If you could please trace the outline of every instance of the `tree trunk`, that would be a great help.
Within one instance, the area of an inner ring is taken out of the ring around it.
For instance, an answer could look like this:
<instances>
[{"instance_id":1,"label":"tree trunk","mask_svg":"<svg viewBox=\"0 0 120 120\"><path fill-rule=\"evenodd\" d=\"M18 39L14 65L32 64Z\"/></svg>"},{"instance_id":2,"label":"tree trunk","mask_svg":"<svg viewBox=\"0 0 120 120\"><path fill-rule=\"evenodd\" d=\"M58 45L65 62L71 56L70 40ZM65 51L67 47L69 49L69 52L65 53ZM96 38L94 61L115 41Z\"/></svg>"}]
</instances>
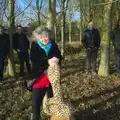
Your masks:
<instances>
[{"instance_id":1,"label":"tree trunk","mask_svg":"<svg viewBox=\"0 0 120 120\"><path fill-rule=\"evenodd\" d=\"M56 18L56 0L48 0L48 17L47 26L52 32L54 35L54 26ZM47 104L48 100L47 102L48 98L48 97L47 92L43 100L43 111L47 114L49 115L49 110Z\"/></svg>"},{"instance_id":2,"label":"tree trunk","mask_svg":"<svg viewBox=\"0 0 120 120\"><path fill-rule=\"evenodd\" d=\"M14 21L14 0L9 0L8 3L8 23L9 29L10 43L10 54L8 62L8 75L10 76L14 76L15 74L15 69L13 61L13 35Z\"/></svg>"},{"instance_id":3,"label":"tree trunk","mask_svg":"<svg viewBox=\"0 0 120 120\"><path fill-rule=\"evenodd\" d=\"M82 35L83 31L82 26L83 22L82 24L82 17L80 20L80 45L82 45Z\"/></svg>"},{"instance_id":4,"label":"tree trunk","mask_svg":"<svg viewBox=\"0 0 120 120\"><path fill-rule=\"evenodd\" d=\"M54 27L54 32L55 40L57 43L57 24L55 24Z\"/></svg>"},{"instance_id":5,"label":"tree trunk","mask_svg":"<svg viewBox=\"0 0 120 120\"><path fill-rule=\"evenodd\" d=\"M65 39L65 32L64 34L65 28L65 15L64 6L65 0L61 0L61 14L62 12L61 17L61 53L64 59L64 53Z\"/></svg>"},{"instance_id":6,"label":"tree trunk","mask_svg":"<svg viewBox=\"0 0 120 120\"><path fill-rule=\"evenodd\" d=\"M48 18L47 25L49 29L53 32L54 32L54 25L56 18L56 0L48 0Z\"/></svg>"},{"instance_id":7,"label":"tree trunk","mask_svg":"<svg viewBox=\"0 0 120 120\"><path fill-rule=\"evenodd\" d=\"M41 0L41 3L40 0L36 0L36 5L37 13L38 23L39 27L41 23L40 18L40 13L42 6L42 4L43 0Z\"/></svg>"},{"instance_id":8,"label":"tree trunk","mask_svg":"<svg viewBox=\"0 0 120 120\"><path fill-rule=\"evenodd\" d=\"M120 21L120 0L118 3L118 21Z\"/></svg>"},{"instance_id":9,"label":"tree trunk","mask_svg":"<svg viewBox=\"0 0 120 120\"><path fill-rule=\"evenodd\" d=\"M38 25L40 25L40 11L39 4L39 0L36 0L36 5L37 13L38 21Z\"/></svg>"},{"instance_id":10,"label":"tree trunk","mask_svg":"<svg viewBox=\"0 0 120 120\"><path fill-rule=\"evenodd\" d=\"M72 23L71 18L72 20L71 16L71 12L70 14L70 18L69 23L69 43L73 42L72 41Z\"/></svg>"},{"instance_id":11,"label":"tree trunk","mask_svg":"<svg viewBox=\"0 0 120 120\"><path fill-rule=\"evenodd\" d=\"M85 6L85 2L84 4L83 1L80 1L79 4L80 4L79 8L80 16L80 21L79 25L80 35L80 45L82 45L82 40L83 28L83 20L84 18L83 9L85 9L81 7Z\"/></svg>"},{"instance_id":12,"label":"tree trunk","mask_svg":"<svg viewBox=\"0 0 120 120\"><path fill-rule=\"evenodd\" d=\"M110 4L106 6L105 5L105 10L104 21L105 29L104 27L105 30L103 34L103 36L102 40L103 38L102 45L101 58L100 65L98 73L100 76L108 76L109 74L109 68L110 54L110 34L111 30L112 26L111 28L112 24L112 17L111 12L112 14L112 7L113 3L112 5L112 0L106 0L106 2L111 2L111 4Z\"/></svg>"}]
</instances>

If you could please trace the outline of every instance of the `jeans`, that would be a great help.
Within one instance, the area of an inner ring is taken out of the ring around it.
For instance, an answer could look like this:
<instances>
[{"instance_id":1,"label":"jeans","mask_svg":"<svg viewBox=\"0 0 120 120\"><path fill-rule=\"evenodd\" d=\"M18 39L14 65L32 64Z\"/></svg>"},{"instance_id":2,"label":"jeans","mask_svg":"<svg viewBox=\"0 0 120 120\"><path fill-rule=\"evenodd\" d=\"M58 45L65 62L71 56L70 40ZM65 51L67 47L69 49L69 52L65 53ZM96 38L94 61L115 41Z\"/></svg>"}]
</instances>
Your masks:
<instances>
[{"instance_id":1,"label":"jeans","mask_svg":"<svg viewBox=\"0 0 120 120\"><path fill-rule=\"evenodd\" d=\"M96 63L98 50L94 49L96 50L87 49L86 51L87 57L87 68L88 70L92 69L92 71L96 71Z\"/></svg>"},{"instance_id":2,"label":"jeans","mask_svg":"<svg viewBox=\"0 0 120 120\"><path fill-rule=\"evenodd\" d=\"M0 56L0 79L3 79L3 75L4 67L4 57Z\"/></svg>"},{"instance_id":3,"label":"jeans","mask_svg":"<svg viewBox=\"0 0 120 120\"><path fill-rule=\"evenodd\" d=\"M30 72L31 71L31 67L29 61L29 56L28 52L22 53L23 52L18 52L18 54L20 62L20 72L23 73L24 71L24 61L26 63L27 71Z\"/></svg>"}]
</instances>

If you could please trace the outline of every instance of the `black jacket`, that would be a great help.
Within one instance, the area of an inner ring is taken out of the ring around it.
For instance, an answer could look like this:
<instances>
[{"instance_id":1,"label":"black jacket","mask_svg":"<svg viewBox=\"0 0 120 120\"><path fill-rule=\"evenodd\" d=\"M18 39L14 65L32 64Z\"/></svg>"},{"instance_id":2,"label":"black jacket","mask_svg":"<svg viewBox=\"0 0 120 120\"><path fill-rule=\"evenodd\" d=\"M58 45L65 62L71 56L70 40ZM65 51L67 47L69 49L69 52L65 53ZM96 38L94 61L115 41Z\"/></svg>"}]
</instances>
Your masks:
<instances>
[{"instance_id":1,"label":"black jacket","mask_svg":"<svg viewBox=\"0 0 120 120\"><path fill-rule=\"evenodd\" d=\"M115 49L119 49L120 51L120 28L115 28L111 33L111 37L113 45L114 45Z\"/></svg>"},{"instance_id":2,"label":"black jacket","mask_svg":"<svg viewBox=\"0 0 120 120\"><path fill-rule=\"evenodd\" d=\"M16 51L18 49L22 52L26 52L29 48L29 43L28 39L25 34L21 33L22 34L15 33L13 36L13 46Z\"/></svg>"},{"instance_id":3,"label":"black jacket","mask_svg":"<svg viewBox=\"0 0 120 120\"><path fill-rule=\"evenodd\" d=\"M9 35L5 33L4 33L0 35L0 56L5 57L9 54L10 50L10 44Z\"/></svg>"},{"instance_id":4,"label":"black jacket","mask_svg":"<svg viewBox=\"0 0 120 120\"><path fill-rule=\"evenodd\" d=\"M99 31L95 28L92 30L91 30L88 28L84 31L82 41L83 45L86 49L89 48L94 49L95 48L99 48L100 46L100 36Z\"/></svg>"},{"instance_id":5,"label":"black jacket","mask_svg":"<svg viewBox=\"0 0 120 120\"><path fill-rule=\"evenodd\" d=\"M62 57L57 45L56 44L53 40L52 42L51 40L52 46L48 54L48 57L45 52L41 47L40 49L40 46L35 42L33 42L31 46L31 54L32 68L32 74L36 75L34 76L36 77L40 76L40 74L44 72L44 69L45 71L48 67L48 59L52 58L53 57L57 57L61 62Z\"/></svg>"}]
</instances>

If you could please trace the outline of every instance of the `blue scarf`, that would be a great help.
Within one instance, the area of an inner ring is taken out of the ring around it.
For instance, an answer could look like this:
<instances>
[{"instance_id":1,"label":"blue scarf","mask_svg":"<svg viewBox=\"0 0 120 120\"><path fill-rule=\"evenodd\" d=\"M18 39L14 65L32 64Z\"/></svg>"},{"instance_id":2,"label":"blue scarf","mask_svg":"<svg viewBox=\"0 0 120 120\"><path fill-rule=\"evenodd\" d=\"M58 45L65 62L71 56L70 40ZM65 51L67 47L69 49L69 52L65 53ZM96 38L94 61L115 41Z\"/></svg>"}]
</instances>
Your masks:
<instances>
[{"instance_id":1,"label":"blue scarf","mask_svg":"<svg viewBox=\"0 0 120 120\"><path fill-rule=\"evenodd\" d=\"M49 50L50 51L52 45L50 40L47 45L43 45L38 39L37 43L45 52L48 57Z\"/></svg>"}]
</instances>

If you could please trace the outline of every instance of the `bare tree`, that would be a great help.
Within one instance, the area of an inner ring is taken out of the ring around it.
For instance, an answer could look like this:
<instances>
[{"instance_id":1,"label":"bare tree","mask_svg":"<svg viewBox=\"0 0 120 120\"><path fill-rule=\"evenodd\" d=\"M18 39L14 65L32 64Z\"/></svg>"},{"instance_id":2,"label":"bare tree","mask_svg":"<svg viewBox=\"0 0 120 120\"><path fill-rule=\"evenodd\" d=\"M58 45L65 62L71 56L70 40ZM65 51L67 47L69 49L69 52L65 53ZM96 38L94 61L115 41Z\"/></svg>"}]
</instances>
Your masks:
<instances>
[{"instance_id":1,"label":"bare tree","mask_svg":"<svg viewBox=\"0 0 120 120\"><path fill-rule=\"evenodd\" d=\"M41 0L36 0L36 6L38 19L38 25L40 25L40 12L42 8L42 6L43 0L39 1Z\"/></svg>"},{"instance_id":2,"label":"bare tree","mask_svg":"<svg viewBox=\"0 0 120 120\"><path fill-rule=\"evenodd\" d=\"M14 67L15 69L13 62L13 35L14 21L14 9L15 1L13 0L8 0L8 25L9 29L10 43L10 58L8 60L8 73L10 76L14 76L15 72L13 71L15 70Z\"/></svg>"},{"instance_id":3,"label":"bare tree","mask_svg":"<svg viewBox=\"0 0 120 120\"><path fill-rule=\"evenodd\" d=\"M104 7L105 12L104 17L104 24L105 28L103 29L105 29L102 40L102 45L101 58L99 70L98 74L101 76L108 76L109 74L109 64L110 58L109 60L110 52L110 34L112 27L111 28L112 24L112 15L111 15L113 3L112 4L113 0L107 0L104 2L109 2L111 3L105 6Z\"/></svg>"}]
</instances>

